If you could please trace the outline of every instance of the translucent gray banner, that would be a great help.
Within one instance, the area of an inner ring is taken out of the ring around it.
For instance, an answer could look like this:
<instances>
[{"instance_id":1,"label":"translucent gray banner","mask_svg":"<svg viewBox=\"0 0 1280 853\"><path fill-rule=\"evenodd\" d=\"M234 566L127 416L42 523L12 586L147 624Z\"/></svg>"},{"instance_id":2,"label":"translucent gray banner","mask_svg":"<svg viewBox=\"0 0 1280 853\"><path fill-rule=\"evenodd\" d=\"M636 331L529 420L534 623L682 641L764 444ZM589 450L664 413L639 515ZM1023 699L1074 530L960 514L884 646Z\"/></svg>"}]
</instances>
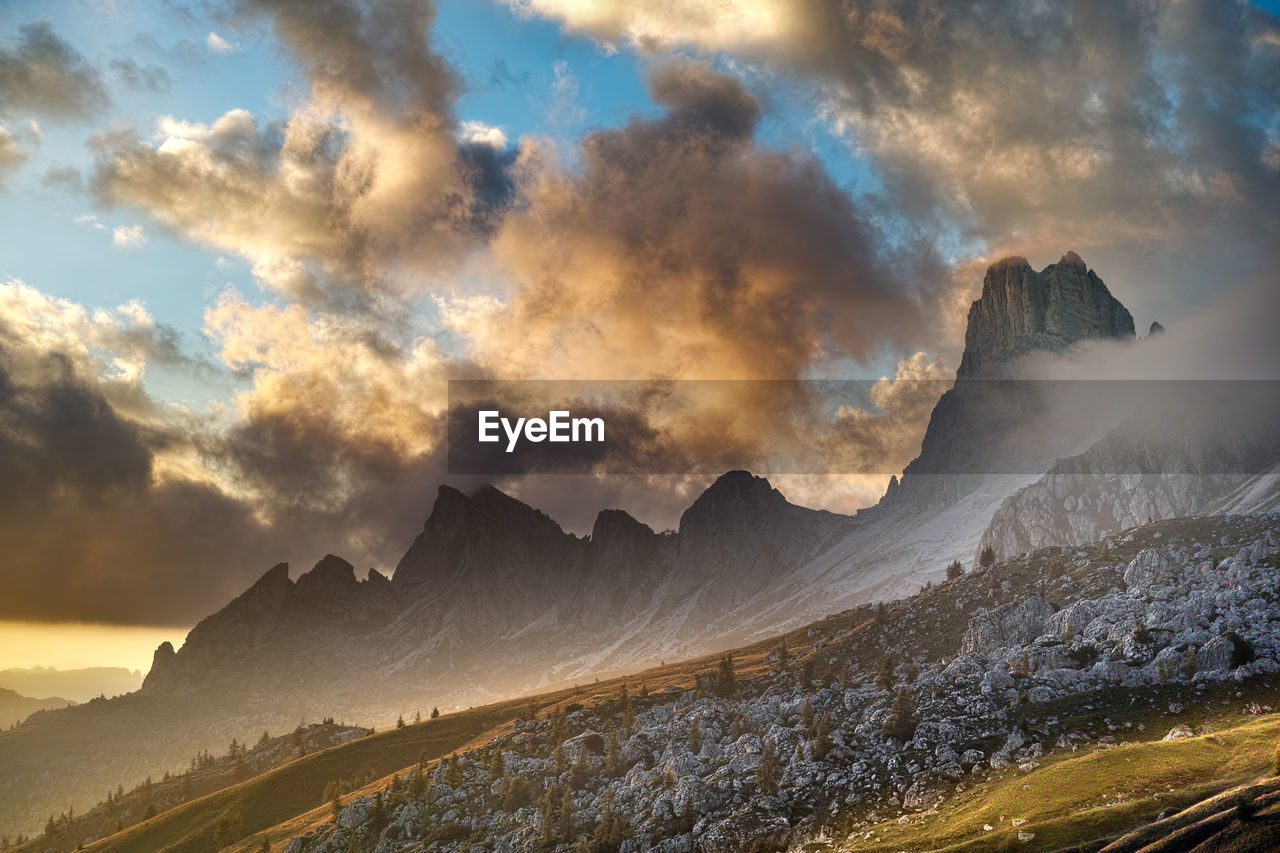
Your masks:
<instances>
[{"instance_id":1,"label":"translucent gray banner","mask_svg":"<svg viewBox=\"0 0 1280 853\"><path fill-rule=\"evenodd\" d=\"M1280 381L1002 380L910 380L854 379L801 381L772 380L454 380L449 382L448 465L452 474L506 475L531 473L668 474L716 474L738 467L771 474L893 474L908 469L923 475L1040 474L1059 459L1085 459L1088 474L1252 475L1273 466L1280 448Z\"/></svg>"}]
</instances>

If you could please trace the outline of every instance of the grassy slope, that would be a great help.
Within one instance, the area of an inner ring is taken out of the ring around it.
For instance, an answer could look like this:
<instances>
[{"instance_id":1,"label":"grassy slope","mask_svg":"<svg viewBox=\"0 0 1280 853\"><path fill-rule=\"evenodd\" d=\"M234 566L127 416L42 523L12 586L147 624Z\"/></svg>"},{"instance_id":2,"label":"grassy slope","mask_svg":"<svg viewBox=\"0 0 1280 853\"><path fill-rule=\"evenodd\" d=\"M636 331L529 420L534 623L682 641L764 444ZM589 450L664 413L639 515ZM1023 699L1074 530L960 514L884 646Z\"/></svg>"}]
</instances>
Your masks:
<instances>
[{"instance_id":1,"label":"grassy slope","mask_svg":"<svg viewBox=\"0 0 1280 853\"><path fill-rule=\"evenodd\" d=\"M213 849L212 829L221 817L238 810L245 833L256 833L312 808L323 801L323 790L330 780L354 777L371 772L380 777L415 761L421 753L431 758L449 753L509 718L517 711L512 702L469 713L447 716L431 722L381 733L344 745L308 755L276 769L175 808L87 847L93 851L199 853Z\"/></svg>"},{"instance_id":2,"label":"grassy slope","mask_svg":"<svg viewBox=\"0 0 1280 853\"><path fill-rule=\"evenodd\" d=\"M1010 769L945 801L937 815L913 818L909 824L898 824L895 818L860 828L860 833L872 832L875 838L814 848L822 850L979 851L1021 848L1039 850L1096 850L1119 835L1155 819L1161 812L1178 811L1235 786L1260 781L1271 776L1274 749L1280 738L1280 714L1272 713L1256 717L1239 714L1238 708L1250 697L1276 704L1277 690L1254 682L1243 697L1234 697L1238 685L1231 686L1233 713L1188 713L1177 717L1135 716L1129 720L1147 724L1146 739L1107 748L1083 744L1078 751L1058 750L1039 759L1041 767L1026 774ZM1163 742L1162 735L1177 722L1207 726L1213 733L1181 740ZM1018 832L1034 832L1034 845L1018 844ZM1015 817L1027 821L1016 828L1011 824ZM1132 738L1136 730L1116 733ZM1113 712L1112 718L1118 721L1126 718Z\"/></svg>"}]
</instances>

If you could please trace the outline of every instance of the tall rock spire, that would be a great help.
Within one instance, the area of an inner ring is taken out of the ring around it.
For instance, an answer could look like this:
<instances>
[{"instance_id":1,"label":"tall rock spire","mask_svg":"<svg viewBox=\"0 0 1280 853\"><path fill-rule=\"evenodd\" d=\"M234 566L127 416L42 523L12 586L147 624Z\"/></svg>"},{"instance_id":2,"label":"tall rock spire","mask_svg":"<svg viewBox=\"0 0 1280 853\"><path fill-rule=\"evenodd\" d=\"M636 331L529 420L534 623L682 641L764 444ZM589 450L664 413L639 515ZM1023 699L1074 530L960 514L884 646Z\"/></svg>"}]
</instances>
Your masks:
<instances>
[{"instance_id":1,"label":"tall rock spire","mask_svg":"<svg viewBox=\"0 0 1280 853\"><path fill-rule=\"evenodd\" d=\"M991 265L985 275L981 297L972 304L968 317L965 351L956 377L960 379L990 378L1002 375L1009 361L1032 351L1059 351L1080 340L1095 338L1132 338L1136 332L1132 315L1109 291L1103 281L1073 251L1068 251L1059 261L1036 273L1024 257L1007 257Z\"/></svg>"}]
</instances>

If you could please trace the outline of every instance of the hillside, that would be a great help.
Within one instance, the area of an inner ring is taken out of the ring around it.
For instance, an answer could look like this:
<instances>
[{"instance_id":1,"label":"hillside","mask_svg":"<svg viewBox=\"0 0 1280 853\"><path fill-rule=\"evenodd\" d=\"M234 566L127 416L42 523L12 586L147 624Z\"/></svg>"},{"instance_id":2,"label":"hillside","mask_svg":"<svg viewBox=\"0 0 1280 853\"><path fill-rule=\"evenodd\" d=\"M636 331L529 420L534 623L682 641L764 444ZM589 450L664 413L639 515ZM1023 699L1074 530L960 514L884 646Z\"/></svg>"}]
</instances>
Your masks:
<instances>
[{"instance_id":1,"label":"hillside","mask_svg":"<svg viewBox=\"0 0 1280 853\"><path fill-rule=\"evenodd\" d=\"M22 695L12 690L0 688L0 728L18 724L37 711L67 707L76 703L59 697L33 698Z\"/></svg>"},{"instance_id":2,"label":"hillside","mask_svg":"<svg viewBox=\"0 0 1280 853\"><path fill-rule=\"evenodd\" d=\"M880 609L859 608L733 653L728 678L715 655L581 688L459 713L329 750L169 812L89 848L101 850L212 849L207 843L218 820L238 802L245 849L306 834L310 851L367 849L402 850L435 838L445 850L496 837L519 849L597 835L603 808L630 849L684 849L694 839L702 850L777 849L802 840L818 849L928 849L938 842L989 850L990 838L1033 832L1050 841L1110 840L1160 814L1268 773L1280 722L1276 716L1280 593L1275 567L1280 519L1274 516L1174 520L1148 525L1087 549L1048 549L967 574ZM338 827L324 804L327 783L349 777L375 742L387 745L381 780L343 798Z\"/></svg>"},{"instance_id":3,"label":"hillside","mask_svg":"<svg viewBox=\"0 0 1280 853\"><path fill-rule=\"evenodd\" d=\"M329 721L299 726L287 734L273 738L265 730L254 745L243 744L233 739L223 754L215 755L205 750L191 757L190 766L177 773L165 772L162 777L149 777L126 792L123 783L107 793L105 799L81 814L70 810L49 817L36 850L70 850L87 841L117 833L176 807L244 781L301 757L373 734L369 729ZM32 847L19 843L18 850Z\"/></svg>"}]
</instances>

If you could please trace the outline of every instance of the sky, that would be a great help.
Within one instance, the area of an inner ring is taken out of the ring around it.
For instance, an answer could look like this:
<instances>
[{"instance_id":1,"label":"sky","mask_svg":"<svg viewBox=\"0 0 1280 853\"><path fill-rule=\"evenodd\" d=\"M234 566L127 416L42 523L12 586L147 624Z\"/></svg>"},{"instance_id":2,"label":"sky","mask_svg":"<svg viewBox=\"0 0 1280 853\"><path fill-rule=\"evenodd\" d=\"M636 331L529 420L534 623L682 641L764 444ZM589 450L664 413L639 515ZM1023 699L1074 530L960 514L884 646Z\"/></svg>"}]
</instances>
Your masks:
<instances>
[{"instance_id":1,"label":"sky","mask_svg":"<svg viewBox=\"0 0 1280 853\"><path fill-rule=\"evenodd\" d=\"M1280 34L1275 5L1214 1L1031 4L1014 0L675 0L654 5L610 0L317 0L71 0L0 3L0 554L0 620L11 629L37 622L90 650L107 626L181 634L275 563L290 560L295 576L328 551L388 573L423 522L441 482L471 489L481 481L448 474L443 445L448 379L883 379L878 408L838 435L837 450L882 474L778 479L793 501L845 511L870 504L917 451L930 408L893 383L951 378L963 346L964 318L991 261L1022 254L1038 269L1071 249L1083 256L1145 327L1156 318L1172 331L1246 291L1273 288L1280 194ZM495 482L580 533L602 507L622 507L658 529L670 527L709 478L527 475ZM691 458L728 441L769 465L770 425L725 412L765 412L776 423L797 402L747 382L735 397L691 401L689 419L670 440L672 458ZM0 663L119 663L52 649L41 662L6 639ZM634 422L668 433L641 404L628 403Z\"/></svg>"}]
</instances>

